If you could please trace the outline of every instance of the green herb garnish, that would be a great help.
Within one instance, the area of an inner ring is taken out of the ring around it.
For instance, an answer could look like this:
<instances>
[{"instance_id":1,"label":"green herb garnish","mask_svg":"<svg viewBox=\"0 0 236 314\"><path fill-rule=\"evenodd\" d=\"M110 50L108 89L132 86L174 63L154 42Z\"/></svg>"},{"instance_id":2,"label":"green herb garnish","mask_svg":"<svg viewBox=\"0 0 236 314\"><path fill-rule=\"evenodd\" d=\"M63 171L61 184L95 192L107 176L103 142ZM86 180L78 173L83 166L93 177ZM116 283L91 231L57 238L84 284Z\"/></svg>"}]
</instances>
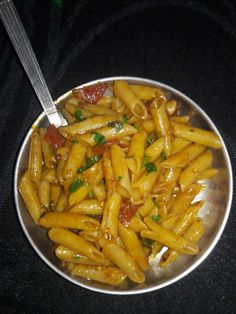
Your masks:
<instances>
[{"instance_id":1,"label":"green herb garnish","mask_svg":"<svg viewBox=\"0 0 236 314\"><path fill-rule=\"evenodd\" d=\"M162 161L166 160L166 158L167 158L165 153L163 151L160 156L160 157Z\"/></svg>"},{"instance_id":2,"label":"green herb garnish","mask_svg":"<svg viewBox=\"0 0 236 314\"><path fill-rule=\"evenodd\" d=\"M81 257L79 254L76 254L72 257L75 257L73 258L79 260Z\"/></svg>"},{"instance_id":3,"label":"green herb garnish","mask_svg":"<svg viewBox=\"0 0 236 314\"><path fill-rule=\"evenodd\" d=\"M92 166L99 161L102 157L100 155L96 155L90 158L88 157L87 156L86 161L85 165L80 167L77 171L77 173L81 173L83 172Z\"/></svg>"},{"instance_id":4,"label":"green herb garnish","mask_svg":"<svg viewBox=\"0 0 236 314\"><path fill-rule=\"evenodd\" d=\"M161 218L160 215L154 215L153 214L152 219L154 222L159 222Z\"/></svg>"},{"instance_id":5,"label":"green herb garnish","mask_svg":"<svg viewBox=\"0 0 236 314\"><path fill-rule=\"evenodd\" d=\"M123 122L118 120L116 120L108 122L108 126L113 127L115 128L118 133L124 126L124 123Z\"/></svg>"},{"instance_id":6,"label":"green herb garnish","mask_svg":"<svg viewBox=\"0 0 236 314\"><path fill-rule=\"evenodd\" d=\"M146 166L147 163L149 163L150 157L149 157L145 155L144 155L142 164L144 165L142 166Z\"/></svg>"},{"instance_id":7,"label":"green herb garnish","mask_svg":"<svg viewBox=\"0 0 236 314\"><path fill-rule=\"evenodd\" d=\"M157 171L157 168L155 164L153 163L146 163L145 165L147 172L152 172Z\"/></svg>"},{"instance_id":8,"label":"green herb garnish","mask_svg":"<svg viewBox=\"0 0 236 314\"><path fill-rule=\"evenodd\" d=\"M151 245L155 242L153 240L145 238L142 239L142 244L147 247L150 248L153 246Z\"/></svg>"},{"instance_id":9,"label":"green herb garnish","mask_svg":"<svg viewBox=\"0 0 236 314\"><path fill-rule=\"evenodd\" d=\"M77 143L80 142L76 139L73 139L72 141L73 143Z\"/></svg>"},{"instance_id":10,"label":"green herb garnish","mask_svg":"<svg viewBox=\"0 0 236 314\"><path fill-rule=\"evenodd\" d=\"M72 193L76 192L78 189L79 188L83 186L84 184L84 182L80 179L75 180L72 184L71 184L69 188L69 192Z\"/></svg>"},{"instance_id":11,"label":"green herb garnish","mask_svg":"<svg viewBox=\"0 0 236 314\"><path fill-rule=\"evenodd\" d=\"M148 145L152 144L153 143L155 139L154 140L154 136L151 132L151 134L148 134L147 141Z\"/></svg>"},{"instance_id":12,"label":"green herb garnish","mask_svg":"<svg viewBox=\"0 0 236 314\"><path fill-rule=\"evenodd\" d=\"M77 119L77 120L81 121L85 120L83 113L82 114L81 110L77 109L78 110L75 110L74 114Z\"/></svg>"},{"instance_id":13,"label":"green herb garnish","mask_svg":"<svg viewBox=\"0 0 236 314\"><path fill-rule=\"evenodd\" d=\"M118 179L118 183L122 178L123 180L123 176L119 176Z\"/></svg>"},{"instance_id":14,"label":"green herb garnish","mask_svg":"<svg viewBox=\"0 0 236 314\"><path fill-rule=\"evenodd\" d=\"M127 115L126 114L123 118L123 122L124 124L128 122L129 119Z\"/></svg>"},{"instance_id":15,"label":"green herb garnish","mask_svg":"<svg viewBox=\"0 0 236 314\"><path fill-rule=\"evenodd\" d=\"M94 138L93 138L96 144L97 145L99 146L106 143L105 136L100 133L95 133L94 136Z\"/></svg>"}]
</instances>

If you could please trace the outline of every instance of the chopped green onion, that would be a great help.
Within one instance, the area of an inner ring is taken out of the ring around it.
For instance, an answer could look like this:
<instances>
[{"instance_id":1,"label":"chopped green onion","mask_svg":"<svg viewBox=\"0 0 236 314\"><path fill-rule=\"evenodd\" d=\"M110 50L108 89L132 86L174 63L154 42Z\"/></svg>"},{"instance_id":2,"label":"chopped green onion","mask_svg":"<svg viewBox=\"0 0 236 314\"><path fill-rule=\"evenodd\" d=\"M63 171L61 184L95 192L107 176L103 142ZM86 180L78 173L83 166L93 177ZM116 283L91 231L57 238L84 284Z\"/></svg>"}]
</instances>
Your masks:
<instances>
[{"instance_id":1,"label":"chopped green onion","mask_svg":"<svg viewBox=\"0 0 236 314\"><path fill-rule=\"evenodd\" d=\"M81 257L79 254L76 254L73 256L74 258L79 260Z\"/></svg>"},{"instance_id":2,"label":"chopped green onion","mask_svg":"<svg viewBox=\"0 0 236 314\"><path fill-rule=\"evenodd\" d=\"M79 188L83 186L84 184L84 182L80 179L75 180L72 184L71 184L69 188L69 192L72 193L76 192L78 189Z\"/></svg>"},{"instance_id":3,"label":"chopped green onion","mask_svg":"<svg viewBox=\"0 0 236 314\"><path fill-rule=\"evenodd\" d=\"M106 143L105 136L99 133L95 133L94 136L94 138L93 138L96 144L97 145L99 146Z\"/></svg>"},{"instance_id":4,"label":"chopped green onion","mask_svg":"<svg viewBox=\"0 0 236 314\"><path fill-rule=\"evenodd\" d=\"M152 219L154 222L159 222L161 218L160 215L154 215L153 214Z\"/></svg>"},{"instance_id":5,"label":"chopped green onion","mask_svg":"<svg viewBox=\"0 0 236 314\"><path fill-rule=\"evenodd\" d=\"M145 166L149 161L150 159L150 157L149 157L145 155L144 155L142 164Z\"/></svg>"},{"instance_id":6,"label":"chopped green onion","mask_svg":"<svg viewBox=\"0 0 236 314\"><path fill-rule=\"evenodd\" d=\"M147 247L150 248L153 246L151 245L155 242L151 239L145 238L142 239L142 244Z\"/></svg>"},{"instance_id":7,"label":"chopped green onion","mask_svg":"<svg viewBox=\"0 0 236 314\"><path fill-rule=\"evenodd\" d=\"M124 124L128 122L129 119L127 115L126 114L123 118L123 122Z\"/></svg>"},{"instance_id":8,"label":"chopped green onion","mask_svg":"<svg viewBox=\"0 0 236 314\"><path fill-rule=\"evenodd\" d=\"M108 122L108 126L113 127L115 128L118 133L124 126L124 123L123 122L118 120L116 120Z\"/></svg>"},{"instance_id":9,"label":"chopped green onion","mask_svg":"<svg viewBox=\"0 0 236 314\"><path fill-rule=\"evenodd\" d=\"M86 162L85 165L80 167L77 171L77 173L81 173L83 172L92 166L102 158L100 155L96 155L90 158L86 158Z\"/></svg>"},{"instance_id":10,"label":"chopped green onion","mask_svg":"<svg viewBox=\"0 0 236 314\"><path fill-rule=\"evenodd\" d=\"M77 143L80 142L76 139L73 139L72 141L73 143Z\"/></svg>"},{"instance_id":11,"label":"chopped green onion","mask_svg":"<svg viewBox=\"0 0 236 314\"><path fill-rule=\"evenodd\" d=\"M82 114L81 110L77 109L78 110L75 110L74 114L77 119L77 120L82 121L85 119L83 113Z\"/></svg>"},{"instance_id":12,"label":"chopped green onion","mask_svg":"<svg viewBox=\"0 0 236 314\"><path fill-rule=\"evenodd\" d=\"M119 176L118 179L119 182L122 178L123 180L123 176Z\"/></svg>"},{"instance_id":13,"label":"chopped green onion","mask_svg":"<svg viewBox=\"0 0 236 314\"><path fill-rule=\"evenodd\" d=\"M147 172L152 172L157 171L157 168L155 164L153 163L146 163L145 165Z\"/></svg>"},{"instance_id":14,"label":"chopped green onion","mask_svg":"<svg viewBox=\"0 0 236 314\"><path fill-rule=\"evenodd\" d=\"M160 157L162 161L166 160L166 158L167 158L165 153L163 151L160 156Z\"/></svg>"},{"instance_id":15,"label":"chopped green onion","mask_svg":"<svg viewBox=\"0 0 236 314\"><path fill-rule=\"evenodd\" d=\"M155 139L154 140L154 136L151 132L151 134L148 134L147 140L148 144L149 145L153 143Z\"/></svg>"}]
</instances>

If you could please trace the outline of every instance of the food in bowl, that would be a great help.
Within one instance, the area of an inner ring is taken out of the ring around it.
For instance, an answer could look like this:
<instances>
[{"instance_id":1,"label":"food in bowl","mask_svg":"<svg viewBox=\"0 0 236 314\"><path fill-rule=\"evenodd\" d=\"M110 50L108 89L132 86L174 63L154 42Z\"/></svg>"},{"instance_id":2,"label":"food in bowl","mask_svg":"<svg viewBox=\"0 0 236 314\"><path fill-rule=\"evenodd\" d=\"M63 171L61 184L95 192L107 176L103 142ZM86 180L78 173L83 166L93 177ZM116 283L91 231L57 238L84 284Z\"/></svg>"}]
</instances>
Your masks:
<instances>
[{"instance_id":1,"label":"food in bowl","mask_svg":"<svg viewBox=\"0 0 236 314\"><path fill-rule=\"evenodd\" d=\"M212 167L213 158L212 149L218 149L222 146L219 137L212 131L204 130L189 124L189 115L179 115L180 105L175 99L170 99L160 88L141 85L130 84L123 80L116 80L111 84L102 83L73 90L70 98L66 100L62 111L69 124L58 129L51 125L47 128L37 128L32 132L28 166L19 183L19 190L35 223L49 230L48 236L55 244L55 254L72 275L112 285L120 285L126 278L138 284L145 282L145 272L150 266L150 262L160 255L159 266L163 268L173 263L183 255L196 255L199 251L198 241L204 234L204 221L198 216L205 199L194 201L196 197L204 188L202 180L209 179L217 173L217 169Z\"/></svg>"}]
</instances>

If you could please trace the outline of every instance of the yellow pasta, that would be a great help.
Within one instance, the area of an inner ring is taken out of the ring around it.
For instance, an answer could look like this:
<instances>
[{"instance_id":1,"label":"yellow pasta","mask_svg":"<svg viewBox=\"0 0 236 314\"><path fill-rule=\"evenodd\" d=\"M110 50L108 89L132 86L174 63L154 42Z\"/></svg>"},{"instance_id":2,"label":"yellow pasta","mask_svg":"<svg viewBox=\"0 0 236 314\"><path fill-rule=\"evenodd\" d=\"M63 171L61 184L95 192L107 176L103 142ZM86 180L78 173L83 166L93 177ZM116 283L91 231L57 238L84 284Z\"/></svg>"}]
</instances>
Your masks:
<instances>
[{"instance_id":1,"label":"yellow pasta","mask_svg":"<svg viewBox=\"0 0 236 314\"><path fill-rule=\"evenodd\" d=\"M86 152L86 148L83 144L79 143L73 143L67 157L63 170L63 175L64 179L72 178L76 175L77 171L77 170L82 164L84 160Z\"/></svg>"},{"instance_id":2,"label":"yellow pasta","mask_svg":"<svg viewBox=\"0 0 236 314\"><path fill-rule=\"evenodd\" d=\"M71 273L75 276L79 276L87 279L91 279L96 281L109 284L113 286L119 285L120 284L125 280L126 276L119 268L113 267L93 266L82 265L78 265L73 268Z\"/></svg>"},{"instance_id":3,"label":"yellow pasta","mask_svg":"<svg viewBox=\"0 0 236 314\"><path fill-rule=\"evenodd\" d=\"M89 265L99 265L110 266L112 265L110 261L106 259L100 262L91 260L87 257L80 254L68 248L61 245L60 245L56 248L55 252L56 256L61 260L65 261L66 262L71 262L76 264Z\"/></svg>"},{"instance_id":4,"label":"yellow pasta","mask_svg":"<svg viewBox=\"0 0 236 314\"><path fill-rule=\"evenodd\" d=\"M147 136L146 132L139 132L135 134L132 137L129 147L129 149L127 157L133 157L131 158L127 158L127 162L130 170L134 173L137 174L140 172L141 166L143 159Z\"/></svg>"},{"instance_id":5,"label":"yellow pasta","mask_svg":"<svg viewBox=\"0 0 236 314\"><path fill-rule=\"evenodd\" d=\"M139 118L144 119L148 118L147 117L147 111L144 104L142 103L141 99L137 96L135 94L132 90L132 89L125 81L119 80L121 81L115 81L114 86L114 93L128 108L133 114Z\"/></svg>"},{"instance_id":6,"label":"yellow pasta","mask_svg":"<svg viewBox=\"0 0 236 314\"><path fill-rule=\"evenodd\" d=\"M103 262L105 258L103 254L91 244L78 235L66 229L60 228L53 228L49 231L48 235L50 239L54 242L62 245L69 248L70 249L83 255L96 262Z\"/></svg>"},{"instance_id":7,"label":"yellow pasta","mask_svg":"<svg viewBox=\"0 0 236 314\"><path fill-rule=\"evenodd\" d=\"M145 281L145 276L143 272L130 255L122 248L117 244L115 243L110 243L112 244L108 244L103 247L103 251L104 255L123 271L131 280L137 283L141 283Z\"/></svg>"},{"instance_id":8,"label":"yellow pasta","mask_svg":"<svg viewBox=\"0 0 236 314\"><path fill-rule=\"evenodd\" d=\"M169 230L164 228L160 225L154 222L150 218L146 217L145 219L144 217L144 222L152 229L151 231L147 230L145 230L141 231L141 236L147 238L154 240L175 250L185 254L194 255L198 253L199 251L199 247L195 244L194 244L182 237Z\"/></svg>"},{"instance_id":9,"label":"yellow pasta","mask_svg":"<svg viewBox=\"0 0 236 314\"><path fill-rule=\"evenodd\" d=\"M47 180L43 179L44 180L40 180L38 188L38 197L40 202L45 208L49 208L50 202L50 184Z\"/></svg>"},{"instance_id":10,"label":"yellow pasta","mask_svg":"<svg viewBox=\"0 0 236 314\"><path fill-rule=\"evenodd\" d=\"M67 228L83 230L93 230L99 227L99 222L96 220L92 218L85 215L81 215L76 213L66 212L49 212L51 213L46 213L40 220L40 225L46 228Z\"/></svg>"},{"instance_id":11,"label":"yellow pasta","mask_svg":"<svg viewBox=\"0 0 236 314\"><path fill-rule=\"evenodd\" d=\"M102 215L104 202L94 199L89 199L81 202L70 209L69 212L81 214L92 215Z\"/></svg>"},{"instance_id":12,"label":"yellow pasta","mask_svg":"<svg viewBox=\"0 0 236 314\"><path fill-rule=\"evenodd\" d=\"M201 219L199 218L197 218L187 230L184 234L184 238L185 238L193 243L197 243L200 240L204 233L205 229ZM177 260L182 254L172 249L168 249L162 256L160 262L160 267L165 267Z\"/></svg>"},{"instance_id":13,"label":"yellow pasta","mask_svg":"<svg viewBox=\"0 0 236 314\"><path fill-rule=\"evenodd\" d=\"M222 146L219 138L213 131L209 131L201 129L187 125L179 124L175 122L171 122L171 126L173 127L175 135L183 138L188 140L202 145L211 147L217 149L218 149Z\"/></svg>"},{"instance_id":14,"label":"yellow pasta","mask_svg":"<svg viewBox=\"0 0 236 314\"><path fill-rule=\"evenodd\" d=\"M37 184L38 186L41 177L42 167L42 151L40 138L36 131L32 132L30 148L29 156L29 160L28 167L31 180Z\"/></svg>"},{"instance_id":15,"label":"yellow pasta","mask_svg":"<svg viewBox=\"0 0 236 314\"><path fill-rule=\"evenodd\" d=\"M131 88L132 90L140 99L145 100L151 100L155 98L155 94L156 90L155 88L149 86L137 85L131 85Z\"/></svg>"},{"instance_id":16,"label":"yellow pasta","mask_svg":"<svg viewBox=\"0 0 236 314\"><path fill-rule=\"evenodd\" d=\"M161 137L158 139L146 148L145 153L145 155L149 157L150 159L150 161L155 161L161 154L164 148L164 137Z\"/></svg>"},{"instance_id":17,"label":"yellow pasta","mask_svg":"<svg viewBox=\"0 0 236 314\"><path fill-rule=\"evenodd\" d=\"M73 136L77 134L82 134L87 133L105 126L111 121L121 119L121 116L116 114L117 115L109 115L97 116L91 117L83 121L72 124L65 126L59 128L60 132L63 136L67 137L68 135Z\"/></svg>"},{"instance_id":18,"label":"yellow pasta","mask_svg":"<svg viewBox=\"0 0 236 314\"><path fill-rule=\"evenodd\" d=\"M116 138L121 138L125 136L135 134L137 131L137 129L131 125L127 124L125 124L123 128L118 132L117 131L115 128L111 127L105 127L97 130L97 133L102 134L100 135L104 136L106 141L109 141ZM96 144L96 132L95 134L89 133L85 134L76 136L78 140L82 141L83 143L93 146L97 145Z\"/></svg>"},{"instance_id":19,"label":"yellow pasta","mask_svg":"<svg viewBox=\"0 0 236 314\"><path fill-rule=\"evenodd\" d=\"M175 214L186 209L191 203L199 192L200 192L202 188L201 186L196 184L193 184L189 186L187 190L179 193L176 197L170 210L170 212Z\"/></svg>"},{"instance_id":20,"label":"yellow pasta","mask_svg":"<svg viewBox=\"0 0 236 314\"><path fill-rule=\"evenodd\" d=\"M30 178L30 174L29 171L26 171L21 179L19 186L19 190L22 196L26 206L30 213L35 223L38 224L40 216L41 216L41 208L39 200L36 193L35 193L33 185Z\"/></svg>"},{"instance_id":21,"label":"yellow pasta","mask_svg":"<svg viewBox=\"0 0 236 314\"><path fill-rule=\"evenodd\" d=\"M110 149L110 152L112 165L114 176L114 178L117 183L117 189L121 195L122 195L128 198L131 193L131 189L130 178L128 170L127 160L123 157L125 157L123 150L117 145L112 145Z\"/></svg>"},{"instance_id":22,"label":"yellow pasta","mask_svg":"<svg viewBox=\"0 0 236 314\"><path fill-rule=\"evenodd\" d=\"M148 259L146 255L142 245L136 233L131 229L127 227L123 226L123 224L119 223L119 231L121 238L124 243L127 250L131 257L135 258L134 259L141 268L143 270L147 270L148 268Z\"/></svg>"},{"instance_id":23,"label":"yellow pasta","mask_svg":"<svg viewBox=\"0 0 236 314\"><path fill-rule=\"evenodd\" d=\"M49 168L49 169L54 167L56 161L51 147L50 148L50 144L44 139L45 133L46 135L46 130L42 128L40 128L39 131L40 133L41 145L43 156L44 162L47 168Z\"/></svg>"},{"instance_id":24,"label":"yellow pasta","mask_svg":"<svg viewBox=\"0 0 236 314\"><path fill-rule=\"evenodd\" d=\"M179 177L179 181L180 185L182 191L185 191L191 183L195 182L197 178L200 174L211 166L212 162L212 153L209 151L207 151L203 153L196 159L186 168L182 171Z\"/></svg>"},{"instance_id":25,"label":"yellow pasta","mask_svg":"<svg viewBox=\"0 0 236 314\"><path fill-rule=\"evenodd\" d=\"M28 168L23 174L19 184L19 190L32 218L37 225L48 230L48 237L54 244L53 249L56 256L71 275L115 286L120 284L126 279L138 284L144 283L146 272L153 264L162 267L168 266L182 255L196 255L199 251L198 240L202 237L204 230L203 222L199 217L199 212L204 203L203 187L207 186L207 180L216 175L218 170L212 167L214 154L212 148L221 148L220 138L213 132L190 125L190 115L180 115L181 104L164 93L161 88L145 85L132 85L122 79L108 86L104 83L98 83L93 94L93 87L73 90L68 98L62 106L62 111L69 124L56 129L52 127L36 129L32 134L29 152ZM99 88L108 93L100 94Z\"/></svg>"}]
</instances>

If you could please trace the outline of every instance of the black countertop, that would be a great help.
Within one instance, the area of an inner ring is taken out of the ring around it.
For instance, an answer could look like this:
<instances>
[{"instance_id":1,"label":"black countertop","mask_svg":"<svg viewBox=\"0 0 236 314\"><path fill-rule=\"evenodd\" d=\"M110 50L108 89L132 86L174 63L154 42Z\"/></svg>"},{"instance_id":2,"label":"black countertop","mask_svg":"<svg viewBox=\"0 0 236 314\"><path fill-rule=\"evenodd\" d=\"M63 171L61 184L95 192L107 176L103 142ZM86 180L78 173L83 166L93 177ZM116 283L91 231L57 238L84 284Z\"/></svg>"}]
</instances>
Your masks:
<instances>
[{"instance_id":1,"label":"black countertop","mask_svg":"<svg viewBox=\"0 0 236 314\"><path fill-rule=\"evenodd\" d=\"M236 8L233 0L211 1L100 1L70 0L58 1L15 0L15 3L33 46L51 92L54 98L75 86L97 78L120 75L144 77L160 81L179 89L193 99L208 113L219 129L226 143L234 169L236 162ZM60 277L42 262L30 246L21 229L15 212L12 189L14 164L22 139L32 122L41 110L36 98L4 30L0 23L0 191L0 313L7 313L192 313L236 313L236 253L235 200L232 208L229 219L221 239L206 261L185 278L161 290L141 295L131 296L114 296L96 293L76 286Z\"/></svg>"}]
</instances>

